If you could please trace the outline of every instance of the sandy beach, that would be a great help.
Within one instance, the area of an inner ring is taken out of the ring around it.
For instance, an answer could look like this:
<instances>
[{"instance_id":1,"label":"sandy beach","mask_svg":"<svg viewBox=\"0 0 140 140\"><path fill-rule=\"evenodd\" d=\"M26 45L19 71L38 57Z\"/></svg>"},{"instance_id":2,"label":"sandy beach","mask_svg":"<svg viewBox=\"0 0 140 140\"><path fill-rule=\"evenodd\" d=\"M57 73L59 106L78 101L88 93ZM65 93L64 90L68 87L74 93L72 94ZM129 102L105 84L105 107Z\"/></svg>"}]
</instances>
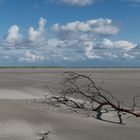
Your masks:
<instances>
[{"instance_id":1,"label":"sandy beach","mask_svg":"<svg viewBox=\"0 0 140 140\"><path fill-rule=\"evenodd\" d=\"M45 95L49 94L47 90L45 89L45 85L49 86L52 90L56 92L60 89L61 85L62 77L62 73L69 70L78 72L89 75L94 77L96 82L99 83L104 80L104 88L110 90L112 94L123 100L127 103L131 103L131 98L132 96L140 94L140 84L139 86L140 78L140 69L47 69L41 70L39 69L35 70L32 69L28 70L0 70L0 140L37 140L41 139L48 140L106 140L139 140L140 118L137 118L130 116L126 119L124 119L124 125L102 121L90 116L90 117L74 113L74 112L39 102ZM117 118L115 117L113 113L107 113L103 117L113 121L117 122ZM42 134L49 132L47 136Z\"/></svg>"}]
</instances>

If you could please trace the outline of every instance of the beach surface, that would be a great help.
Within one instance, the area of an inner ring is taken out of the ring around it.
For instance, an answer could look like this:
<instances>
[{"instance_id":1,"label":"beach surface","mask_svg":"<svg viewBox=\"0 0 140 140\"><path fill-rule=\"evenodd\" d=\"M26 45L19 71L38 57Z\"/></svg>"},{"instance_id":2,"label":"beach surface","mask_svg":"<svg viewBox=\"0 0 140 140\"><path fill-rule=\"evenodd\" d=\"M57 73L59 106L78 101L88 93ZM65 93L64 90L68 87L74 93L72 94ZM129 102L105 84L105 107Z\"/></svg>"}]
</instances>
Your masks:
<instances>
[{"instance_id":1,"label":"beach surface","mask_svg":"<svg viewBox=\"0 0 140 140\"><path fill-rule=\"evenodd\" d=\"M25 69L10 69L6 70L2 69L0 72L0 140L37 140L41 139L56 140L109 140L139 140L140 138L139 132L140 128L140 118L136 118L131 116L127 116L124 120L125 125L121 125L117 123L118 121L116 117L113 112L109 113L104 116L107 120L111 120L112 122L103 121L95 119L94 117L82 115L73 112L69 110L62 109L51 105L40 102L37 102L43 99L45 95L49 94L48 90L46 89L46 85L56 93L61 87L62 76L63 72L68 71L72 71L82 73L94 78L97 84L99 84L104 81L103 88L110 90L111 93L116 96L121 100L125 100L125 103L129 104L133 103L131 99L134 95L140 95L140 69Z\"/></svg>"}]
</instances>

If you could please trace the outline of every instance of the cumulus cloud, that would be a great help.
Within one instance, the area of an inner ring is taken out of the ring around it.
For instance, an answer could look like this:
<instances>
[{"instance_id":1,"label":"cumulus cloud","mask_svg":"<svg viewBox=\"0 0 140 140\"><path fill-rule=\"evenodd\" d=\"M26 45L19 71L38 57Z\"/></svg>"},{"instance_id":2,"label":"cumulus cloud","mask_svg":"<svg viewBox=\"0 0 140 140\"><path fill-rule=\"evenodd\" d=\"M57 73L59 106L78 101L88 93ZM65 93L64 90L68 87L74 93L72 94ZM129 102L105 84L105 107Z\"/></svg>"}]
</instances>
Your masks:
<instances>
[{"instance_id":1,"label":"cumulus cloud","mask_svg":"<svg viewBox=\"0 0 140 140\"><path fill-rule=\"evenodd\" d=\"M82 6L90 5L96 1L94 0L54 0L57 2L69 5Z\"/></svg>"},{"instance_id":2,"label":"cumulus cloud","mask_svg":"<svg viewBox=\"0 0 140 140\"><path fill-rule=\"evenodd\" d=\"M10 46L14 45L18 43L19 43L22 38L22 35L20 33L20 27L16 25L12 25L8 31L8 33L4 39L4 44Z\"/></svg>"},{"instance_id":3,"label":"cumulus cloud","mask_svg":"<svg viewBox=\"0 0 140 140\"><path fill-rule=\"evenodd\" d=\"M128 60L130 59L134 59L135 56L133 55L128 54L130 53L124 53L123 56L125 58Z\"/></svg>"},{"instance_id":4,"label":"cumulus cloud","mask_svg":"<svg viewBox=\"0 0 140 140\"><path fill-rule=\"evenodd\" d=\"M113 25L112 20L110 19L105 19L99 18L101 19L89 20L85 22L83 22L77 21L68 23L64 25L61 25L57 23L53 25L52 29L57 36L61 39L72 39L76 37L79 37L79 33L80 35L87 34L89 36L97 35L102 36L108 36L116 34L119 32L119 28L117 26Z\"/></svg>"},{"instance_id":5,"label":"cumulus cloud","mask_svg":"<svg viewBox=\"0 0 140 140\"><path fill-rule=\"evenodd\" d=\"M53 39L49 39L47 43L47 53L48 55L46 56L50 56L50 58L55 60L57 58L59 60L69 60L73 61L82 60L84 59L84 49L83 49L81 45L80 47L78 40L65 40ZM51 57L50 55L51 53Z\"/></svg>"},{"instance_id":6,"label":"cumulus cloud","mask_svg":"<svg viewBox=\"0 0 140 140\"><path fill-rule=\"evenodd\" d=\"M126 51L132 50L131 49L136 47L138 45L129 41L123 40L116 41L112 41L108 39L107 40L106 38L101 41L102 42L97 43L98 48L110 49L117 48L115 49L120 49Z\"/></svg>"},{"instance_id":7,"label":"cumulus cloud","mask_svg":"<svg viewBox=\"0 0 140 140\"><path fill-rule=\"evenodd\" d=\"M100 48L104 48L109 49L114 47L112 46L114 46L112 41L106 38L104 39L96 45Z\"/></svg>"},{"instance_id":8,"label":"cumulus cloud","mask_svg":"<svg viewBox=\"0 0 140 140\"><path fill-rule=\"evenodd\" d=\"M30 62L57 61L55 62L62 61L75 61L90 60L97 59L101 60L124 59L131 59L140 58L140 46L135 43L125 40L116 40L112 41L109 37L118 33L119 29L118 27L114 25L111 19L95 19L82 22L78 21L68 23L63 25L56 23L51 28L53 32L50 33L50 37L46 37L46 19L40 18L38 22L38 28L30 27L28 30L28 36L23 36L20 31L20 27L16 25L12 25L9 29L7 34L1 42L0 41L1 48L0 52L7 52L5 53L0 53L1 57L6 60L12 60L23 62ZM5 48L9 47L11 47L6 50Z\"/></svg>"},{"instance_id":9,"label":"cumulus cloud","mask_svg":"<svg viewBox=\"0 0 140 140\"><path fill-rule=\"evenodd\" d=\"M132 50L136 48L137 44L124 40L112 41L109 39L106 38L101 40L100 41L96 40L87 41L80 45L83 45L85 51L84 52L85 57L89 59L101 59L105 60L120 59L133 59L134 53L133 54L133 55L129 53L133 51ZM136 52L135 50L134 52Z\"/></svg>"},{"instance_id":10,"label":"cumulus cloud","mask_svg":"<svg viewBox=\"0 0 140 140\"><path fill-rule=\"evenodd\" d=\"M122 40L118 40L120 41L116 41L113 43L115 48L123 49L127 51L131 50L132 48L136 47L136 44L133 43L128 41Z\"/></svg>"},{"instance_id":11,"label":"cumulus cloud","mask_svg":"<svg viewBox=\"0 0 140 140\"><path fill-rule=\"evenodd\" d=\"M28 48L33 46L35 47L39 47L37 46L41 47L41 42L42 43L45 43L47 39L46 38L46 31L45 27L46 23L46 19L45 19L41 17L38 22L38 27L36 30L34 27L30 27L28 30L28 36L24 37L23 36L20 31L20 27L16 25L12 25L8 30L8 33L7 34L0 43L1 46L3 46L8 49L21 49ZM45 44L42 44L43 45Z\"/></svg>"},{"instance_id":12,"label":"cumulus cloud","mask_svg":"<svg viewBox=\"0 0 140 140\"><path fill-rule=\"evenodd\" d=\"M94 49L94 42L86 42L84 43L85 47L85 56L90 59L95 59L95 58L99 59L102 57L97 55L98 54L95 54L93 47Z\"/></svg>"},{"instance_id":13,"label":"cumulus cloud","mask_svg":"<svg viewBox=\"0 0 140 140\"><path fill-rule=\"evenodd\" d=\"M137 44L137 46L130 50L125 54L125 57L128 59L140 59L140 44Z\"/></svg>"},{"instance_id":14,"label":"cumulus cloud","mask_svg":"<svg viewBox=\"0 0 140 140\"><path fill-rule=\"evenodd\" d=\"M118 57L118 55L114 53L109 52L105 52L104 54L103 52L104 57L106 57L110 59L117 59Z\"/></svg>"},{"instance_id":15,"label":"cumulus cloud","mask_svg":"<svg viewBox=\"0 0 140 140\"><path fill-rule=\"evenodd\" d=\"M124 59L127 57L126 55L128 51L136 47L136 44L132 42L125 40L121 40L113 41L107 38L106 37L114 35L118 33L119 32L119 28L113 24L111 19L97 19L93 20L89 20L85 22L83 22L77 21L68 23L64 25L56 24L53 25L52 29L55 34L60 41L61 39L61 45L59 40L58 47L59 46L69 46L68 49L72 48L75 44L75 50L74 51L80 52L82 57L84 56L87 59ZM72 42L75 41L75 43L74 45L67 45L71 42ZM63 42L67 42L66 45L64 45L65 43ZM98 38L99 36L100 38L100 39ZM81 49L82 51L82 52L80 51Z\"/></svg>"},{"instance_id":16,"label":"cumulus cloud","mask_svg":"<svg viewBox=\"0 0 140 140\"><path fill-rule=\"evenodd\" d=\"M38 23L39 25L38 29L34 29L34 27L30 27L29 30L28 35L29 33L29 41L31 41L33 43L37 41L42 40L44 39L44 35L46 22L46 19L45 19L41 17Z\"/></svg>"},{"instance_id":17,"label":"cumulus cloud","mask_svg":"<svg viewBox=\"0 0 140 140\"><path fill-rule=\"evenodd\" d=\"M44 59L44 57L32 51L28 50L27 50L23 56L18 59L21 61L26 61L30 62L39 61L43 61Z\"/></svg>"}]
</instances>

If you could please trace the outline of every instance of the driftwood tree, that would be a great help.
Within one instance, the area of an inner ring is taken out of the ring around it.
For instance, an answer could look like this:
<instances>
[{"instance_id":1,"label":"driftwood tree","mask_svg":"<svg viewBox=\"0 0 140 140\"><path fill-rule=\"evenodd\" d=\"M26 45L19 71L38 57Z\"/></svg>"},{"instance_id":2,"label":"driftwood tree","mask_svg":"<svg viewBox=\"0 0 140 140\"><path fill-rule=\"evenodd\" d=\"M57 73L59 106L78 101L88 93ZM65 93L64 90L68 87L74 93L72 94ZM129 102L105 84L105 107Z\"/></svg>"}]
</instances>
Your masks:
<instances>
[{"instance_id":1,"label":"driftwood tree","mask_svg":"<svg viewBox=\"0 0 140 140\"><path fill-rule=\"evenodd\" d=\"M97 117L99 119L101 119L101 111L103 110L110 111L110 109L116 111L120 120L120 123L122 123L122 121L120 113L128 113L136 117L140 117L139 107L137 106L136 99L139 96L133 97L133 105L129 107L124 104L124 103L120 101L115 97L108 91L102 88L102 84L99 86L97 86L97 85L93 79L86 75L73 72L65 72L63 76L64 76L64 80L63 85L64 88L59 96L52 96L51 99L52 100L62 104L64 104L73 108L80 109L88 110L90 111L94 111L98 112Z\"/></svg>"}]
</instances>

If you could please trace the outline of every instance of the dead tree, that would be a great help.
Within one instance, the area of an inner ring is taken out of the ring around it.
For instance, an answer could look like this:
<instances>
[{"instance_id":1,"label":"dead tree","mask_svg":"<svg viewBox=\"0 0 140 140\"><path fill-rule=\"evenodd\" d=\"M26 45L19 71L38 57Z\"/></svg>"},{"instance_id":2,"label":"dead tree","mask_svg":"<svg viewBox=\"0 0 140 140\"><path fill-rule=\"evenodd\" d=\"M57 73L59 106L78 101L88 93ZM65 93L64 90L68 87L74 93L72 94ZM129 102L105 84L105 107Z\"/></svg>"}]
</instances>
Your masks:
<instances>
[{"instance_id":1,"label":"dead tree","mask_svg":"<svg viewBox=\"0 0 140 140\"><path fill-rule=\"evenodd\" d=\"M66 72L63 74L64 78L63 85L64 89L61 91L61 95L59 96L53 96L50 98L54 100L57 102L64 104L73 108L84 109L90 110L93 111L101 112L102 109L109 111L108 108L110 108L117 112L120 119L120 113L128 113L136 117L140 117L140 112L138 112L139 107L138 109L137 105L136 100L137 97L133 97L133 105L130 107L126 106L123 102L120 101L115 97L108 91L102 88L100 84L100 86L97 86L97 85L93 79L86 75L73 72ZM121 119L120 120L121 123Z\"/></svg>"}]
</instances>

